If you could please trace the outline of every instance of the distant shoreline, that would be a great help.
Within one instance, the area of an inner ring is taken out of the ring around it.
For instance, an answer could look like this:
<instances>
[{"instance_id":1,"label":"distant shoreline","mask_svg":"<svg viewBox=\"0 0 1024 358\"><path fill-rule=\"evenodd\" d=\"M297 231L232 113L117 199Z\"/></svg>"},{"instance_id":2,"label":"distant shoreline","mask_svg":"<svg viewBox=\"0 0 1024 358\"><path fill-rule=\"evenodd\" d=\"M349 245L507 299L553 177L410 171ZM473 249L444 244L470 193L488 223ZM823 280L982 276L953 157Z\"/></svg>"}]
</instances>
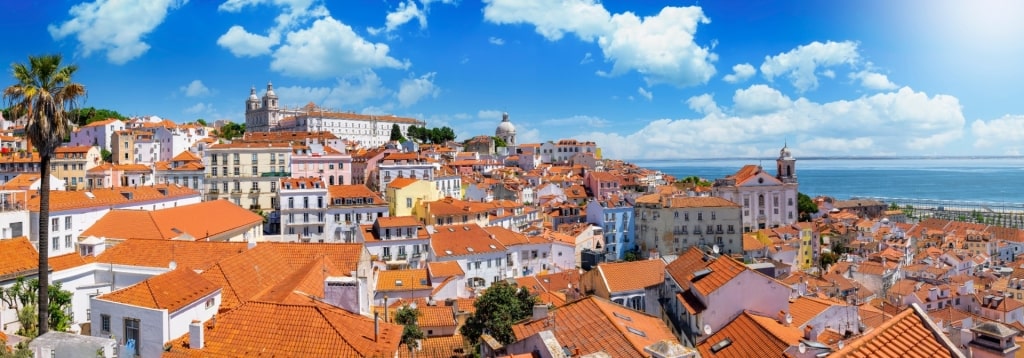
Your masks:
<instances>
[{"instance_id":1,"label":"distant shoreline","mask_svg":"<svg viewBox=\"0 0 1024 358\"><path fill-rule=\"evenodd\" d=\"M950 159L971 160L1010 159L1024 159L1024 155L988 155L960 156L949 155L945 156L822 156L798 157L797 159L803 161L844 160L946 160ZM682 161L704 162L719 161L768 161L778 159L774 157L720 157L716 158L681 158L659 159L645 158L623 159L624 161L629 162L658 163Z\"/></svg>"}]
</instances>

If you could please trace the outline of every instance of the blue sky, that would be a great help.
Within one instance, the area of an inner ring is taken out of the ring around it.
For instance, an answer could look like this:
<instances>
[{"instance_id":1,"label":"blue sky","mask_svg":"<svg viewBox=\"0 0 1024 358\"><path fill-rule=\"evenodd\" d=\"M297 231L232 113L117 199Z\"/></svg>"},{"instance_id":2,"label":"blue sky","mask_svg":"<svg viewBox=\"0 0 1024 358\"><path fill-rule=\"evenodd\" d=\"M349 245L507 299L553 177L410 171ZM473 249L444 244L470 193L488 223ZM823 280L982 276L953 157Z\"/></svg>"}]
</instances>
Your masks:
<instances>
[{"instance_id":1,"label":"blue sky","mask_svg":"<svg viewBox=\"0 0 1024 358\"><path fill-rule=\"evenodd\" d=\"M77 78L90 92L83 105L114 109L126 115L155 115L184 123L198 118L243 121L244 101L254 84L261 94L271 80L282 104L295 107L311 102L339 110L412 116L426 120L429 126L451 126L461 139L492 133L504 110L510 113L522 143L572 138L595 140L609 158L772 157L785 142L797 157L836 155L1017 155L1024 151L1024 65L1024 42L1014 37L1024 32L1024 3L1008 0L952 1L809 1L719 1L697 2L556 0L414 0L390 1L229 0L62 1L2 2L0 30L6 33L0 63L24 62L29 54L60 53L80 67Z\"/></svg>"}]
</instances>

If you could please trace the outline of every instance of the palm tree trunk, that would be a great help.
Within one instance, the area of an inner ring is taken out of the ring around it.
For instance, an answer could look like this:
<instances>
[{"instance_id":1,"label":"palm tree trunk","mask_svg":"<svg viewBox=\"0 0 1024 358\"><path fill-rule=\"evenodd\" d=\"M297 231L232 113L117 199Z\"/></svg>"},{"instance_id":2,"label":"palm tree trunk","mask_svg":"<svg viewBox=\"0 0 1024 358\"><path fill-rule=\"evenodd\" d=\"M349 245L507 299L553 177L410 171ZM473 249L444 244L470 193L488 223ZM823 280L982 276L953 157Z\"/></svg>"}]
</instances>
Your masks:
<instances>
[{"instance_id":1,"label":"palm tree trunk","mask_svg":"<svg viewBox=\"0 0 1024 358\"><path fill-rule=\"evenodd\" d=\"M37 307L38 309L38 328L37 333L39 337L48 331L49 305L48 293L49 277L48 257L49 251L49 235L50 171L50 155L43 154L40 161L41 167L40 202L40 206L38 238L38 279L39 283Z\"/></svg>"}]
</instances>

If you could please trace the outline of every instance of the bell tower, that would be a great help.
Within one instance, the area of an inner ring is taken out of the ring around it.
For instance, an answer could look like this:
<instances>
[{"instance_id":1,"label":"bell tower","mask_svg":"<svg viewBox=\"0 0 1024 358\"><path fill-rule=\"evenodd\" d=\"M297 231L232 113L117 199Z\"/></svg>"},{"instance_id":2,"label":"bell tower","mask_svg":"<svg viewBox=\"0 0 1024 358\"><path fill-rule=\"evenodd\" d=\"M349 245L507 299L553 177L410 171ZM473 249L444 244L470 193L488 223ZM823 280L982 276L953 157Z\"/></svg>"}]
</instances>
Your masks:
<instances>
[{"instance_id":1,"label":"bell tower","mask_svg":"<svg viewBox=\"0 0 1024 358\"><path fill-rule=\"evenodd\" d=\"M785 183L796 183L797 179L796 168L795 164L796 160L792 155L790 149L788 148L788 144L784 144L784 147L780 150L780 154L777 160L777 173L776 178Z\"/></svg>"}]
</instances>

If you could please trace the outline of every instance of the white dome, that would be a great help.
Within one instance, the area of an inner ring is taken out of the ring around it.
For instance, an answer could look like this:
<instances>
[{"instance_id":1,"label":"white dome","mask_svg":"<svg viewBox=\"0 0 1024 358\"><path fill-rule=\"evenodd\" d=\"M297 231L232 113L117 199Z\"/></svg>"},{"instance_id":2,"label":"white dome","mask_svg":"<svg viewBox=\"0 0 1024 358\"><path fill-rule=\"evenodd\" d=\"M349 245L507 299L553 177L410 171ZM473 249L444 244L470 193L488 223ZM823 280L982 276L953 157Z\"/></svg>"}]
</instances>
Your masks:
<instances>
[{"instance_id":1,"label":"white dome","mask_svg":"<svg viewBox=\"0 0 1024 358\"><path fill-rule=\"evenodd\" d=\"M498 126L496 130L496 135L500 136L504 134L515 134L515 126L510 122L501 122Z\"/></svg>"},{"instance_id":2,"label":"white dome","mask_svg":"<svg viewBox=\"0 0 1024 358\"><path fill-rule=\"evenodd\" d=\"M255 101L259 100L258 99L254 85L251 89L250 93L249 100Z\"/></svg>"},{"instance_id":3,"label":"white dome","mask_svg":"<svg viewBox=\"0 0 1024 358\"><path fill-rule=\"evenodd\" d=\"M515 126L509 121L509 117L507 112L503 114L503 118L501 123L497 127L495 132L496 136L511 135L515 135Z\"/></svg>"}]
</instances>

